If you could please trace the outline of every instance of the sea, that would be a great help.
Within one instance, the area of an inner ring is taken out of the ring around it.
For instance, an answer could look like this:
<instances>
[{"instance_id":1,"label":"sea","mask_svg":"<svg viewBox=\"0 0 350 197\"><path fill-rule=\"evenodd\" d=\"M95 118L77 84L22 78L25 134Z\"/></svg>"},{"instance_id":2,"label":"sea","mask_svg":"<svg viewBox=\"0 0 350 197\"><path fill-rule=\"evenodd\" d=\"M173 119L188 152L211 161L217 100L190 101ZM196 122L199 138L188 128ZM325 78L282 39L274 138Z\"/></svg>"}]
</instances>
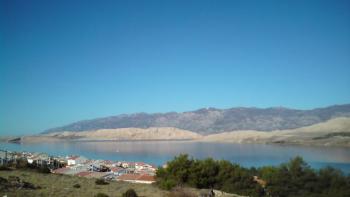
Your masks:
<instances>
[{"instance_id":1,"label":"sea","mask_svg":"<svg viewBox=\"0 0 350 197\"><path fill-rule=\"evenodd\" d=\"M198 159L209 158L228 160L246 167L276 166L289 161L292 157L301 156L312 167L318 169L323 167L330 166L341 170L346 174L350 174L350 148L342 147L329 147L285 145L255 144L216 143L210 142L176 141L87 141L83 142L79 141L69 141L56 143L24 143L20 144L0 142L0 150L18 151L41 152L56 156L78 155L93 159L97 159L119 161L135 161L144 162L160 166L180 154L187 154L191 157Z\"/></svg>"}]
</instances>

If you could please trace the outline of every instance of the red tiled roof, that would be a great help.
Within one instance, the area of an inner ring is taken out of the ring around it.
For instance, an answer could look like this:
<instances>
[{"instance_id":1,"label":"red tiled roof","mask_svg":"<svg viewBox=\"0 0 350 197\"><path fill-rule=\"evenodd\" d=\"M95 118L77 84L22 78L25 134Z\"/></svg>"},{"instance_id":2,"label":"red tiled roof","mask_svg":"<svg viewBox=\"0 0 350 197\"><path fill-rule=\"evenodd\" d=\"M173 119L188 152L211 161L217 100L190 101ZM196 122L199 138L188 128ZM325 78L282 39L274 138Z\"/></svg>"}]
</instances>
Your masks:
<instances>
[{"instance_id":1,"label":"red tiled roof","mask_svg":"<svg viewBox=\"0 0 350 197\"><path fill-rule=\"evenodd\" d=\"M137 180L144 181L155 181L155 180L154 176L152 176L147 174L143 174L139 177L138 178Z\"/></svg>"},{"instance_id":2,"label":"red tiled roof","mask_svg":"<svg viewBox=\"0 0 350 197\"><path fill-rule=\"evenodd\" d=\"M154 176L149 175L145 174L124 174L118 177L119 180L130 181L136 181L134 180L143 181L155 181L155 180Z\"/></svg>"}]
</instances>

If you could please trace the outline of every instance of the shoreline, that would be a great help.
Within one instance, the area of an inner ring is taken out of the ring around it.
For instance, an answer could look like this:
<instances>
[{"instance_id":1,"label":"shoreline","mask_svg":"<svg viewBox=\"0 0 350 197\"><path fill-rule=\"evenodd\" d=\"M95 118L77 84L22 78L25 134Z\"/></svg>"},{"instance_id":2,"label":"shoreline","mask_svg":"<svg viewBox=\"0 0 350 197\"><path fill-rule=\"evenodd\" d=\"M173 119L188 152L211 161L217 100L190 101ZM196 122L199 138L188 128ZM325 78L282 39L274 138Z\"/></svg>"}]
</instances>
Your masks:
<instances>
[{"instance_id":1,"label":"shoreline","mask_svg":"<svg viewBox=\"0 0 350 197\"><path fill-rule=\"evenodd\" d=\"M121 149L115 149L119 151L114 151L114 154L118 155L122 153L121 157L105 157L107 156L97 157L89 154L77 153L81 155L86 158L92 158L92 160L101 160L101 158L104 160L111 160L131 162L134 161L146 161L147 163L154 164L158 166L164 165L168 161L172 159L170 158L159 163L157 159L146 159L142 157L123 157L122 155L129 153L125 152ZM334 159L336 160L316 160L310 159L308 162L312 167L316 169L320 167L331 166L337 168L341 170L346 174L350 174L350 161L340 159L340 160ZM302 154L298 154L296 155L292 155L284 160L276 161L271 163L267 162L268 163L260 163L250 164L245 161L236 160L232 160L228 158L221 158L248 168L252 167L273 166L277 166L282 163L287 161L291 158L298 155L307 158ZM13 152L19 152L23 153L27 151L34 153L38 153L42 152L34 149L25 149L28 144L20 148L16 148L6 147L6 145L0 149L0 152L3 148ZM292 150L299 147L293 145L289 145L283 144L284 145L276 144L277 145L271 144L253 144L255 145L270 146L274 146L278 149L279 147L284 149L288 149L292 148ZM70 152L61 153L57 152L48 151L47 155L61 155L58 157L62 157L64 155L69 155L71 154L76 155L76 153ZM308 146L304 146L300 149L306 148L310 148L316 150L323 147ZM349 150L343 147L331 147L329 148L335 148L336 151L340 148L344 151ZM195 155L189 154L198 159L202 158ZM205 143L212 144L212 142L198 142L201 143ZM237 145L243 145L244 148L246 144L236 144ZM188 141L184 141L184 143L188 143ZM21 144L16 145L21 147ZM210 155L205 157L211 157ZM221 159L219 157L215 159Z\"/></svg>"},{"instance_id":2,"label":"shoreline","mask_svg":"<svg viewBox=\"0 0 350 197\"><path fill-rule=\"evenodd\" d=\"M3 140L0 140L0 142L19 144L28 144L55 143L62 142L66 143L103 142L176 142L211 143L234 144L258 144L288 146L295 146L318 147L339 147L350 148L350 138L342 140L346 142L334 142L326 140L320 141L313 140L305 141L291 141L285 140L273 141L269 139L262 139L252 140L248 138L240 140L221 140L217 139L209 140L204 137L197 139L136 139L91 139L81 138L71 139L63 138L65 139L48 136L22 136L24 137L9 138L3 137Z\"/></svg>"}]
</instances>

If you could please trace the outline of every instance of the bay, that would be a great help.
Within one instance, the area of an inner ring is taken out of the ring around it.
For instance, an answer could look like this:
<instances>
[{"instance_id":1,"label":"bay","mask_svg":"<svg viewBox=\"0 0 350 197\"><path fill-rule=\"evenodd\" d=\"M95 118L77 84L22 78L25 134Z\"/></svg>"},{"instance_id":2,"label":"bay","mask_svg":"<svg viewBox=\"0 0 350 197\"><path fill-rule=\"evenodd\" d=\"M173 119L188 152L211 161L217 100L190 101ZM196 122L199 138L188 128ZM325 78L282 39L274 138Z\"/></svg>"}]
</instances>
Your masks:
<instances>
[{"instance_id":1,"label":"bay","mask_svg":"<svg viewBox=\"0 0 350 197\"><path fill-rule=\"evenodd\" d=\"M189 154L192 157L200 159L211 157L215 159L224 159L241 165L245 167L257 167L269 165L278 165L287 161L296 156L302 156L307 163L312 167L316 169L327 166L331 166L340 169L346 173L350 173L350 148L342 147L325 147L303 146L281 145L255 144L212 143L206 142L180 141L107 141L91 142L72 142L23 144L5 143L0 143L0 149L14 151L42 152L57 156L78 155L93 159L98 159L122 161L140 161L160 166L172 159L177 155L183 153Z\"/></svg>"}]
</instances>

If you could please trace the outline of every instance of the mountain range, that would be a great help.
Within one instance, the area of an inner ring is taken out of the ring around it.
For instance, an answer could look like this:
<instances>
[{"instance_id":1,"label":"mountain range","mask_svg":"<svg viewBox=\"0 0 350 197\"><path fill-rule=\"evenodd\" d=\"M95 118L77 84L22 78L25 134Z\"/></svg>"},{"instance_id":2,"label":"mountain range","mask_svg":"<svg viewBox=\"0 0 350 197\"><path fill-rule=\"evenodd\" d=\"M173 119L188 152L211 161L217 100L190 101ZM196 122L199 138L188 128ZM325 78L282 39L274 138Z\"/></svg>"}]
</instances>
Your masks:
<instances>
[{"instance_id":1,"label":"mountain range","mask_svg":"<svg viewBox=\"0 0 350 197\"><path fill-rule=\"evenodd\" d=\"M334 118L341 117L350 117L350 104L336 105L323 108L318 108L310 110L304 110L292 109L281 107L261 108L249 107L240 107L227 109L205 108L193 111L183 112L155 113L151 114L145 113L125 114L76 122L63 126L46 130L41 134L47 134L61 132L73 132L94 131L102 129L141 128L139 129L170 127L194 132L203 135L217 134L226 132L247 130L264 131L274 131L279 130L294 129L311 125L327 121Z\"/></svg>"}]
</instances>

